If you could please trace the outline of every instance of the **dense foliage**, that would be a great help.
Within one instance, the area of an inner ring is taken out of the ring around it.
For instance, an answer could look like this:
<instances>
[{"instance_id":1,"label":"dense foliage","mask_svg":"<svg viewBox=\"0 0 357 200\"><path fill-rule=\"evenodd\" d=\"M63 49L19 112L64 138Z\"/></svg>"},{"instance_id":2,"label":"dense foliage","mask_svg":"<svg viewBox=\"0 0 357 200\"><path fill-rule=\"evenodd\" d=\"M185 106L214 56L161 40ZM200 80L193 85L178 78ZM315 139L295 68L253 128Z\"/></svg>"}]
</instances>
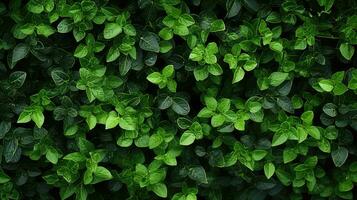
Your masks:
<instances>
[{"instance_id":1,"label":"dense foliage","mask_svg":"<svg viewBox=\"0 0 357 200\"><path fill-rule=\"evenodd\" d=\"M69 199L84 200L127 199L138 200L168 198L173 200L288 199L356 199L357 167L357 56L355 50L357 43L357 1L353 0L125 0L9 0L0 4L0 200L27 199Z\"/></svg>"}]
</instances>

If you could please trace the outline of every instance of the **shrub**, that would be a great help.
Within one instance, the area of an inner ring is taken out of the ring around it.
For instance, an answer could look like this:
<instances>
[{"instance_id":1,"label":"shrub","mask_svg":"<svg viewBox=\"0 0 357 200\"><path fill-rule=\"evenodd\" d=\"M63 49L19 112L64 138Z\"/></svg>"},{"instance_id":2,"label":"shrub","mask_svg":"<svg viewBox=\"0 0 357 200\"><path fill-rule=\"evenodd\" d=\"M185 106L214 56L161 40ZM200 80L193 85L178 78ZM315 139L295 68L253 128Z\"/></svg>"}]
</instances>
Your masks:
<instances>
[{"instance_id":1,"label":"shrub","mask_svg":"<svg viewBox=\"0 0 357 200\"><path fill-rule=\"evenodd\" d=\"M0 192L0 200L19 199L161 199L184 200L207 199L212 200L247 199L354 199L353 192L357 179L356 143L357 117L357 76L355 48L357 44L357 2L353 0L336 1L330 0L138 0L125 1L92 0L12 0L0 3Z\"/></svg>"}]
</instances>

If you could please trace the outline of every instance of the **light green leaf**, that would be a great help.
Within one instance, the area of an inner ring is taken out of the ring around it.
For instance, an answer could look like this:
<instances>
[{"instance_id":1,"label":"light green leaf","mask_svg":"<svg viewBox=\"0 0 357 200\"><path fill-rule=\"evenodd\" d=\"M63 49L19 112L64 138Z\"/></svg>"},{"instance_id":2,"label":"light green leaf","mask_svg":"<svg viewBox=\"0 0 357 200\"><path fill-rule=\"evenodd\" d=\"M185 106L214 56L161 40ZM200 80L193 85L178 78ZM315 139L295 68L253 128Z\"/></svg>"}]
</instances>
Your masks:
<instances>
[{"instance_id":1,"label":"light green leaf","mask_svg":"<svg viewBox=\"0 0 357 200\"><path fill-rule=\"evenodd\" d=\"M36 30L37 30L37 34L42 35L46 37L47 37L55 33L56 32L55 29L48 25L44 24L39 24L41 25L37 25Z\"/></svg>"},{"instance_id":2,"label":"light green leaf","mask_svg":"<svg viewBox=\"0 0 357 200\"><path fill-rule=\"evenodd\" d=\"M80 44L80 46L79 44L75 50L74 55L74 56L78 58L82 58L86 56L87 56L87 55L89 52L88 47L86 45L82 44Z\"/></svg>"},{"instance_id":3,"label":"light green leaf","mask_svg":"<svg viewBox=\"0 0 357 200\"><path fill-rule=\"evenodd\" d=\"M46 155L46 159L52 163L53 164L57 164L59 158L59 154L55 148L51 147L49 147L48 149L47 147Z\"/></svg>"},{"instance_id":4,"label":"light green leaf","mask_svg":"<svg viewBox=\"0 0 357 200\"><path fill-rule=\"evenodd\" d=\"M105 125L105 129L111 129L115 127L119 124L119 121L120 117L118 117L116 112L115 111L111 111L109 114L107 119L106 120Z\"/></svg>"},{"instance_id":5,"label":"light green leaf","mask_svg":"<svg viewBox=\"0 0 357 200\"><path fill-rule=\"evenodd\" d=\"M216 19L218 20L214 20L211 24L210 28L210 32L217 32L224 31L225 29L225 25L223 20L221 19Z\"/></svg>"},{"instance_id":6,"label":"light green leaf","mask_svg":"<svg viewBox=\"0 0 357 200\"><path fill-rule=\"evenodd\" d=\"M103 33L105 39L111 39L115 37L121 33L122 31L122 26L120 24L114 23L106 23L105 26Z\"/></svg>"},{"instance_id":7,"label":"light green leaf","mask_svg":"<svg viewBox=\"0 0 357 200\"><path fill-rule=\"evenodd\" d=\"M275 133L272 140L272 146L278 146L286 142L288 138L288 133L283 131L279 131Z\"/></svg>"},{"instance_id":8,"label":"light green leaf","mask_svg":"<svg viewBox=\"0 0 357 200\"><path fill-rule=\"evenodd\" d=\"M158 183L154 185L153 184L152 190L154 193L160 197L165 198L167 197L167 188L165 184L163 183Z\"/></svg>"},{"instance_id":9,"label":"light green leaf","mask_svg":"<svg viewBox=\"0 0 357 200\"><path fill-rule=\"evenodd\" d=\"M158 84L162 81L162 79L161 74L158 72L154 72L152 73L147 76L147 81L148 79L151 83Z\"/></svg>"},{"instance_id":10,"label":"light green leaf","mask_svg":"<svg viewBox=\"0 0 357 200\"><path fill-rule=\"evenodd\" d=\"M35 123L38 128L41 128L44 122L44 116L42 112L43 111L38 110L34 111L31 115L31 118Z\"/></svg>"},{"instance_id":11,"label":"light green leaf","mask_svg":"<svg viewBox=\"0 0 357 200\"><path fill-rule=\"evenodd\" d=\"M264 171L265 175L267 178L268 179L269 179L274 175L275 171L275 166L274 164L270 162L271 163L266 163L264 166Z\"/></svg>"},{"instance_id":12,"label":"light green leaf","mask_svg":"<svg viewBox=\"0 0 357 200\"><path fill-rule=\"evenodd\" d=\"M113 177L110 171L104 167L100 166L98 166L95 168L94 175L102 180L109 180L113 178Z\"/></svg>"},{"instance_id":13,"label":"light green leaf","mask_svg":"<svg viewBox=\"0 0 357 200\"><path fill-rule=\"evenodd\" d=\"M234 71L233 79L232 80L232 84L236 83L240 81L244 78L245 73L243 69L239 67L240 68L236 68Z\"/></svg>"},{"instance_id":14,"label":"light green leaf","mask_svg":"<svg viewBox=\"0 0 357 200\"><path fill-rule=\"evenodd\" d=\"M214 127L218 127L222 125L223 125L224 121L225 123L225 119L224 115L220 114L216 114L218 115L214 115L211 119L211 125Z\"/></svg>"},{"instance_id":15,"label":"light green leaf","mask_svg":"<svg viewBox=\"0 0 357 200\"><path fill-rule=\"evenodd\" d=\"M157 147L162 143L164 139L163 138L160 134L154 134L150 136L149 141L149 148L152 149L156 148Z\"/></svg>"},{"instance_id":16,"label":"light green leaf","mask_svg":"<svg viewBox=\"0 0 357 200\"><path fill-rule=\"evenodd\" d=\"M283 48L282 44L279 42L271 42L269 45L272 50L278 52L282 52Z\"/></svg>"},{"instance_id":17,"label":"light green leaf","mask_svg":"<svg viewBox=\"0 0 357 200\"><path fill-rule=\"evenodd\" d=\"M167 65L162 71L162 75L167 78L172 77L174 74L174 66L172 65Z\"/></svg>"},{"instance_id":18,"label":"light green leaf","mask_svg":"<svg viewBox=\"0 0 357 200\"><path fill-rule=\"evenodd\" d=\"M339 48L340 51L343 57L348 60L351 60L352 56L353 57L355 49L354 46L351 45L347 43L342 43Z\"/></svg>"},{"instance_id":19,"label":"light green leaf","mask_svg":"<svg viewBox=\"0 0 357 200\"><path fill-rule=\"evenodd\" d=\"M270 86L271 84L272 86L276 87L283 83L287 78L289 74L288 73L280 72L272 72L274 73L270 74L269 78L268 78L270 82Z\"/></svg>"},{"instance_id":20,"label":"light green leaf","mask_svg":"<svg viewBox=\"0 0 357 200\"><path fill-rule=\"evenodd\" d=\"M134 117L128 116L123 116L125 117L120 117L118 121L119 125L122 129L131 131L136 130L136 122Z\"/></svg>"},{"instance_id":21,"label":"light green leaf","mask_svg":"<svg viewBox=\"0 0 357 200\"><path fill-rule=\"evenodd\" d=\"M331 92L332 91L334 87L334 84L331 80L325 79L321 80L318 82L319 85L323 90L327 92Z\"/></svg>"},{"instance_id":22,"label":"light green leaf","mask_svg":"<svg viewBox=\"0 0 357 200\"><path fill-rule=\"evenodd\" d=\"M195 138L196 138L194 133L192 131L188 130L186 131L181 135L180 140L180 145L182 145L186 146L190 145L194 142Z\"/></svg>"}]
</instances>

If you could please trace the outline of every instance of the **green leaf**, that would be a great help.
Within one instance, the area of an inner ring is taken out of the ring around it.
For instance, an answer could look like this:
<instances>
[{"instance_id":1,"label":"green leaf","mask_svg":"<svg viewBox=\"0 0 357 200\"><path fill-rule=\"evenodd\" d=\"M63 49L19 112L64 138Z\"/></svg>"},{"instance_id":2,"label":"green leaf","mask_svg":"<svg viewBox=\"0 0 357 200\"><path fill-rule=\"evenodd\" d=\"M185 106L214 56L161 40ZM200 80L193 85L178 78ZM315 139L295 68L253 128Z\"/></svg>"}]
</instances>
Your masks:
<instances>
[{"instance_id":1,"label":"green leaf","mask_svg":"<svg viewBox=\"0 0 357 200\"><path fill-rule=\"evenodd\" d=\"M220 114L216 114L218 115L214 115L211 119L211 125L214 127L218 127L222 125L223 125L224 121L225 123L225 119L224 115Z\"/></svg>"},{"instance_id":2,"label":"green leaf","mask_svg":"<svg viewBox=\"0 0 357 200\"><path fill-rule=\"evenodd\" d=\"M120 53L119 49L114 47L113 45L109 50L106 56L106 62L112 62L116 60L120 55Z\"/></svg>"},{"instance_id":3,"label":"green leaf","mask_svg":"<svg viewBox=\"0 0 357 200\"><path fill-rule=\"evenodd\" d=\"M169 41L160 41L160 53L167 53L171 50L173 49L173 44Z\"/></svg>"},{"instance_id":4,"label":"green leaf","mask_svg":"<svg viewBox=\"0 0 357 200\"><path fill-rule=\"evenodd\" d=\"M162 81L162 78L160 73L158 72L154 72L152 73L147 76L147 80L151 82L151 83L158 84Z\"/></svg>"},{"instance_id":5,"label":"green leaf","mask_svg":"<svg viewBox=\"0 0 357 200\"><path fill-rule=\"evenodd\" d=\"M187 115L190 111L190 107L188 103L185 99L178 97L174 97L172 98L173 102L171 107L177 114L182 115Z\"/></svg>"},{"instance_id":6,"label":"green leaf","mask_svg":"<svg viewBox=\"0 0 357 200\"><path fill-rule=\"evenodd\" d=\"M57 31L60 33L70 33L68 32L72 31L73 27L73 22L68 18L66 18L62 20L57 26Z\"/></svg>"},{"instance_id":7,"label":"green leaf","mask_svg":"<svg viewBox=\"0 0 357 200\"><path fill-rule=\"evenodd\" d=\"M215 63L216 64L212 64L208 66L208 72L213 75L215 76L219 76L219 75L223 74L223 70L219 64Z\"/></svg>"},{"instance_id":8,"label":"green leaf","mask_svg":"<svg viewBox=\"0 0 357 200\"><path fill-rule=\"evenodd\" d=\"M136 31L135 27L131 24L126 24L123 28L125 34L131 36L136 36Z\"/></svg>"},{"instance_id":9,"label":"green leaf","mask_svg":"<svg viewBox=\"0 0 357 200\"><path fill-rule=\"evenodd\" d=\"M209 55L213 55L217 53L218 53L219 49L218 51L218 47L216 43L215 42L212 42L208 43L208 44L205 50L205 56ZM210 64L214 64L212 63L207 63Z\"/></svg>"},{"instance_id":10,"label":"green leaf","mask_svg":"<svg viewBox=\"0 0 357 200\"><path fill-rule=\"evenodd\" d=\"M34 1L29 1L29 3L27 5L27 10L33 13L38 14L42 13L44 10L44 6L41 4Z\"/></svg>"},{"instance_id":11,"label":"green leaf","mask_svg":"<svg viewBox=\"0 0 357 200\"><path fill-rule=\"evenodd\" d=\"M96 167L96 168L94 172L94 175L102 180L109 180L113 178L113 177L110 171L104 167L100 166Z\"/></svg>"},{"instance_id":12,"label":"green leaf","mask_svg":"<svg viewBox=\"0 0 357 200\"><path fill-rule=\"evenodd\" d=\"M311 125L313 121L314 115L313 111L306 111L300 116L302 117L300 117L305 124Z\"/></svg>"},{"instance_id":13,"label":"green leaf","mask_svg":"<svg viewBox=\"0 0 357 200\"><path fill-rule=\"evenodd\" d=\"M120 117L118 117L115 111L111 111L109 114L107 119L106 120L105 125L105 129L111 129L115 127L119 124L119 121Z\"/></svg>"},{"instance_id":14,"label":"green leaf","mask_svg":"<svg viewBox=\"0 0 357 200\"><path fill-rule=\"evenodd\" d=\"M275 171L275 166L274 164L270 162L271 163L266 163L264 166L264 171L265 175L267 178L268 179L269 179L274 175Z\"/></svg>"},{"instance_id":15,"label":"green leaf","mask_svg":"<svg viewBox=\"0 0 357 200\"><path fill-rule=\"evenodd\" d=\"M44 116L42 112L43 111L38 110L34 111L31 115L31 118L35 123L38 128L41 128L44 122Z\"/></svg>"},{"instance_id":16,"label":"green leaf","mask_svg":"<svg viewBox=\"0 0 357 200\"><path fill-rule=\"evenodd\" d=\"M186 146L191 145L194 141L196 137L194 133L192 131L188 130L186 131L181 135L180 139L179 143L180 141L180 145L182 145Z\"/></svg>"},{"instance_id":17,"label":"green leaf","mask_svg":"<svg viewBox=\"0 0 357 200\"><path fill-rule=\"evenodd\" d=\"M55 33L56 32L55 29L48 25L44 24L39 24L41 25L37 25L36 29L38 34L47 37Z\"/></svg>"},{"instance_id":18,"label":"green leaf","mask_svg":"<svg viewBox=\"0 0 357 200\"><path fill-rule=\"evenodd\" d=\"M77 189L76 194L76 200L86 200L88 195L88 193L86 189L83 185L81 185L79 191Z\"/></svg>"},{"instance_id":19,"label":"green leaf","mask_svg":"<svg viewBox=\"0 0 357 200\"><path fill-rule=\"evenodd\" d=\"M31 112L22 112L19 116L18 121L17 119L17 123L27 123L31 121Z\"/></svg>"},{"instance_id":20,"label":"green leaf","mask_svg":"<svg viewBox=\"0 0 357 200\"><path fill-rule=\"evenodd\" d=\"M271 42L269 45L272 50L278 52L282 52L283 48L282 44L279 42Z\"/></svg>"},{"instance_id":21,"label":"green leaf","mask_svg":"<svg viewBox=\"0 0 357 200\"><path fill-rule=\"evenodd\" d=\"M10 131L11 127L11 122L5 121L1 121L0 124L0 139L4 138L6 134Z\"/></svg>"},{"instance_id":22,"label":"green leaf","mask_svg":"<svg viewBox=\"0 0 357 200\"><path fill-rule=\"evenodd\" d=\"M336 105L331 103L328 103L324 105L323 108L323 112L329 116L332 117L336 117L337 115L337 107Z\"/></svg>"},{"instance_id":23,"label":"green leaf","mask_svg":"<svg viewBox=\"0 0 357 200\"><path fill-rule=\"evenodd\" d=\"M322 137L320 141L318 142L318 146L321 151L326 153L330 153L331 151L331 146L330 142L326 139Z\"/></svg>"},{"instance_id":24,"label":"green leaf","mask_svg":"<svg viewBox=\"0 0 357 200\"><path fill-rule=\"evenodd\" d=\"M19 61L26 57L29 52L30 49L28 45L23 43L19 43L18 46L17 44L13 50L12 55L10 68L12 69L18 61Z\"/></svg>"},{"instance_id":25,"label":"green leaf","mask_svg":"<svg viewBox=\"0 0 357 200\"><path fill-rule=\"evenodd\" d=\"M133 141L133 139L123 137L119 137L117 140L117 145L121 147L128 147L132 145Z\"/></svg>"},{"instance_id":26,"label":"green leaf","mask_svg":"<svg viewBox=\"0 0 357 200\"><path fill-rule=\"evenodd\" d=\"M341 192L347 192L353 189L354 185L352 181L350 180L344 180L341 182L339 182L338 186L338 190Z\"/></svg>"},{"instance_id":27,"label":"green leaf","mask_svg":"<svg viewBox=\"0 0 357 200\"><path fill-rule=\"evenodd\" d=\"M249 112L254 113L256 113L260 111L262 107L261 103L260 102L250 101L246 103L247 106L249 110Z\"/></svg>"},{"instance_id":28,"label":"green leaf","mask_svg":"<svg viewBox=\"0 0 357 200\"><path fill-rule=\"evenodd\" d=\"M233 79L232 80L232 84L236 83L240 81L244 78L245 74L244 70L241 68L236 68L234 71Z\"/></svg>"},{"instance_id":29,"label":"green leaf","mask_svg":"<svg viewBox=\"0 0 357 200\"><path fill-rule=\"evenodd\" d=\"M163 183L158 183L152 186L152 190L156 195L160 197L165 198L167 197L167 188L165 184Z\"/></svg>"},{"instance_id":30,"label":"green leaf","mask_svg":"<svg viewBox=\"0 0 357 200\"><path fill-rule=\"evenodd\" d=\"M257 65L257 62L253 60L248 60L244 65L244 67L243 65L244 70L249 71L251 71L255 69Z\"/></svg>"},{"instance_id":31,"label":"green leaf","mask_svg":"<svg viewBox=\"0 0 357 200\"><path fill-rule=\"evenodd\" d=\"M184 117L180 117L176 120L178 127L179 125L179 128L183 129L187 129L191 126L192 122L190 119Z\"/></svg>"},{"instance_id":32,"label":"green leaf","mask_svg":"<svg viewBox=\"0 0 357 200\"><path fill-rule=\"evenodd\" d=\"M272 72L274 73L270 74L269 79L268 77L270 84L271 85L273 86L276 87L283 83L287 78L289 74L288 73L280 72Z\"/></svg>"},{"instance_id":33,"label":"green leaf","mask_svg":"<svg viewBox=\"0 0 357 200\"><path fill-rule=\"evenodd\" d=\"M79 44L75 50L74 55L74 56L78 58L82 58L86 56L87 56L87 55L89 52L88 47L86 45L82 44L80 44L80 46Z\"/></svg>"},{"instance_id":34,"label":"green leaf","mask_svg":"<svg viewBox=\"0 0 357 200\"><path fill-rule=\"evenodd\" d=\"M31 23L29 23L22 25L20 28L20 30L23 34L28 35L32 35L34 32L36 27L35 25Z\"/></svg>"},{"instance_id":35,"label":"green leaf","mask_svg":"<svg viewBox=\"0 0 357 200\"><path fill-rule=\"evenodd\" d=\"M224 31L225 29L225 25L223 20L221 19L216 19L218 20L214 20L211 24L210 28L210 32L217 32Z\"/></svg>"},{"instance_id":36,"label":"green leaf","mask_svg":"<svg viewBox=\"0 0 357 200\"><path fill-rule=\"evenodd\" d=\"M46 159L52 163L53 164L57 164L59 158L59 154L55 148L51 147L49 147L48 149L47 147L46 155Z\"/></svg>"},{"instance_id":37,"label":"green leaf","mask_svg":"<svg viewBox=\"0 0 357 200\"><path fill-rule=\"evenodd\" d=\"M230 108L231 104L231 100L227 98L224 98L220 99L218 103L217 110L222 113L226 113Z\"/></svg>"},{"instance_id":38,"label":"green leaf","mask_svg":"<svg viewBox=\"0 0 357 200\"><path fill-rule=\"evenodd\" d=\"M167 65L162 71L162 75L167 78L172 77L174 74L174 66L172 65Z\"/></svg>"},{"instance_id":39,"label":"green leaf","mask_svg":"<svg viewBox=\"0 0 357 200\"><path fill-rule=\"evenodd\" d=\"M171 107L171 106L173 102L172 98L170 96L166 96L166 98L164 99L160 99L159 102L159 109L164 110L170 107Z\"/></svg>"},{"instance_id":40,"label":"green leaf","mask_svg":"<svg viewBox=\"0 0 357 200\"><path fill-rule=\"evenodd\" d=\"M340 51L342 56L346 59L349 60L351 60L354 54L355 49L354 46L351 45L347 43L342 43L339 48Z\"/></svg>"},{"instance_id":41,"label":"green leaf","mask_svg":"<svg viewBox=\"0 0 357 200\"><path fill-rule=\"evenodd\" d=\"M61 70L57 69L56 69L52 71L51 72L51 76L55 84L58 86L62 85L69 80L69 76Z\"/></svg>"},{"instance_id":42,"label":"green leaf","mask_svg":"<svg viewBox=\"0 0 357 200\"><path fill-rule=\"evenodd\" d=\"M205 50L203 45L200 44L196 46L191 52L189 56L189 60L190 59L194 61L201 61L203 59Z\"/></svg>"},{"instance_id":43,"label":"green leaf","mask_svg":"<svg viewBox=\"0 0 357 200\"><path fill-rule=\"evenodd\" d=\"M342 83L336 82L338 83L335 83L333 91L334 95L339 96L339 95L343 95L344 93L348 91L348 90L347 86Z\"/></svg>"},{"instance_id":44,"label":"green leaf","mask_svg":"<svg viewBox=\"0 0 357 200\"><path fill-rule=\"evenodd\" d=\"M11 179L8 175L1 171L0 172L0 184L3 184L9 182Z\"/></svg>"},{"instance_id":45,"label":"green leaf","mask_svg":"<svg viewBox=\"0 0 357 200\"><path fill-rule=\"evenodd\" d=\"M163 141L163 137L159 134L154 134L150 136L149 141L149 148L152 149L153 149L159 146Z\"/></svg>"},{"instance_id":46,"label":"green leaf","mask_svg":"<svg viewBox=\"0 0 357 200\"><path fill-rule=\"evenodd\" d=\"M226 8L227 12L226 16L227 18L231 18L237 15L240 11L242 6L241 5L241 4L239 0L229 0L227 1L226 2Z\"/></svg>"},{"instance_id":47,"label":"green leaf","mask_svg":"<svg viewBox=\"0 0 357 200\"><path fill-rule=\"evenodd\" d=\"M297 155L296 150L293 148L287 148L289 149L284 149L283 154L283 160L284 164L288 163L296 159Z\"/></svg>"},{"instance_id":48,"label":"green leaf","mask_svg":"<svg viewBox=\"0 0 357 200\"><path fill-rule=\"evenodd\" d=\"M205 98L204 96L204 100L205 104L209 110L214 111L217 109L218 104L217 100L213 97L206 96Z\"/></svg>"},{"instance_id":49,"label":"green leaf","mask_svg":"<svg viewBox=\"0 0 357 200\"><path fill-rule=\"evenodd\" d=\"M272 140L272 144L273 148L274 146L278 146L284 143L288 140L288 136L287 132L281 131L279 131L275 133Z\"/></svg>"},{"instance_id":50,"label":"green leaf","mask_svg":"<svg viewBox=\"0 0 357 200\"><path fill-rule=\"evenodd\" d=\"M332 81L327 79L322 79L324 80L320 80L318 83L321 88L325 91L327 92L331 92L333 90L334 86L333 82Z\"/></svg>"},{"instance_id":51,"label":"green leaf","mask_svg":"<svg viewBox=\"0 0 357 200\"><path fill-rule=\"evenodd\" d=\"M15 162L16 162L20 159L21 153L21 148L19 146L19 141L16 139L12 139L8 141L6 141L4 146L3 149L3 153L6 163Z\"/></svg>"},{"instance_id":52,"label":"green leaf","mask_svg":"<svg viewBox=\"0 0 357 200\"><path fill-rule=\"evenodd\" d=\"M10 83L12 87L17 88L21 88L24 83L26 79L27 73L23 71L16 71L10 74L8 80L9 78L9 83Z\"/></svg>"},{"instance_id":53,"label":"green leaf","mask_svg":"<svg viewBox=\"0 0 357 200\"><path fill-rule=\"evenodd\" d=\"M206 79L209 75L208 69L207 71L206 68L202 67L199 68L195 68L194 71L194 76L197 81L201 81Z\"/></svg>"},{"instance_id":54,"label":"green leaf","mask_svg":"<svg viewBox=\"0 0 357 200\"><path fill-rule=\"evenodd\" d=\"M71 136L77 133L78 129L78 125L73 125L69 127L65 130L64 135L67 136Z\"/></svg>"},{"instance_id":55,"label":"green leaf","mask_svg":"<svg viewBox=\"0 0 357 200\"><path fill-rule=\"evenodd\" d=\"M213 116L214 114L215 113L211 110L207 108L203 108L197 115L198 117L203 118L209 118Z\"/></svg>"},{"instance_id":56,"label":"green leaf","mask_svg":"<svg viewBox=\"0 0 357 200\"><path fill-rule=\"evenodd\" d=\"M86 157L79 152L75 152L68 154L62 158L65 160L70 160L76 162L84 162L86 159Z\"/></svg>"},{"instance_id":57,"label":"green leaf","mask_svg":"<svg viewBox=\"0 0 357 200\"><path fill-rule=\"evenodd\" d=\"M189 172L188 176L193 180L198 181L196 182L207 184L208 182L206 175L205 169L201 166L196 166L198 167L193 167L189 169Z\"/></svg>"},{"instance_id":58,"label":"green leaf","mask_svg":"<svg viewBox=\"0 0 357 200\"><path fill-rule=\"evenodd\" d=\"M295 48L297 50L302 50L306 49L307 45L307 42L306 38L298 38L295 43L294 49Z\"/></svg>"},{"instance_id":59,"label":"green leaf","mask_svg":"<svg viewBox=\"0 0 357 200\"><path fill-rule=\"evenodd\" d=\"M184 13L186 14L182 14L178 19L178 20L182 25L186 26L190 26L194 24L195 22L192 16L188 14Z\"/></svg>"},{"instance_id":60,"label":"green leaf","mask_svg":"<svg viewBox=\"0 0 357 200\"><path fill-rule=\"evenodd\" d=\"M170 91L175 93L177 88L177 84L173 79L169 79L166 84L166 85L169 90Z\"/></svg>"},{"instance_id":61,"label":"green leaf","mask_svg":"<svg viewBox=\"0 0 357 200\"><path fill-rule=\"evenodd\" d=\"M129 71L132 67L133 59L129 56L125 56L121 57L119 64L119 67L120 75L125 76Z\"/></svg>"},{"instance_id":62,"label":"green leaf","mask_svg":"<svg viewBox=\"0 0 357 200\"><path fill-rule=\"evenodd\" d=\"M268 153L267 151L263 150L257 150L259 149L255 150L252 152L252 158L256 161L262 160Z\"/></svg>"},{"instance_id":63,"label":"green leaf","mask_svg":"<svg viewBox=\"0 0 357 200\"><path fill-rule=\"evenodd\" d=\"M173 35L173 32L171 28L165 27L162 29L161 29L159 33L158 33L160 37L164 40L168 40L172 39Z\"/></svg>"},{"instance_id":64,"label":"green leaf","mask_svg":"<svg viewBox=\"0 0 357 200\"><path fill-rule=\"evenodd\" d=\"M73 187L73 185L67 185L69 186L61 187L60 190L60 196L61 200L67 199L73 195L78 189L77 187Z\"/></svg>"},{"instance_id":65,"label":"green leaf","mask_svg":"<svg viewBox=\"0 0 357 200\"><path fill-rule=\"evenodd\" d=\"M103 33L105 39L111 39L115 37L121 33L122 31L122 26L120 24L114 23L106 23L105 26Z\"/></svg>"},{"instance_id":66,"label":"green leaf","mask_svg":"<svg viewBox=\"0 0 357 200\"><path fill-rule=\"evenodd\" d=\"M123 116L125 117L120 117L118 121L119 125L122 129L131 131L136 130L136 122L134 117L128 116Z\"/></svg>"},{"instance_id":67,"label":"green leaf","mask_svg":"<svg viewBox=\"0 0 357 200\"><path fill-rule=\"evenodd\" d=\"M348 155L348 150L344 147L339 146L339 147L331 152L331 156L334 163L336 167L340 167L346 162Z\"/></svg>"},{"instance_id":68,"label":"green leaf","mask_svg":"<svg viewBox=\"0 0 357 200\"><path fill-rule=\"evenodd\" d=\"M139 44L140 48L146 51L154 52L159 53L160 49L159 43L159 39L157 35L154 33L150 32L146 32L140 37L140 41Z\"/></svg>"},{"instance_id":69,"label":"green leaf","mask_svg":"<svg viewBox=\"0 0 357 200\"><path fill-rule=\"evenodd\" d=\"M314 126L309 126L305 128L307 129L306 130L309 135L314 138L318 140L320 140L321 136L320 132L318 128Z\"/></svg>"}]
</instances>

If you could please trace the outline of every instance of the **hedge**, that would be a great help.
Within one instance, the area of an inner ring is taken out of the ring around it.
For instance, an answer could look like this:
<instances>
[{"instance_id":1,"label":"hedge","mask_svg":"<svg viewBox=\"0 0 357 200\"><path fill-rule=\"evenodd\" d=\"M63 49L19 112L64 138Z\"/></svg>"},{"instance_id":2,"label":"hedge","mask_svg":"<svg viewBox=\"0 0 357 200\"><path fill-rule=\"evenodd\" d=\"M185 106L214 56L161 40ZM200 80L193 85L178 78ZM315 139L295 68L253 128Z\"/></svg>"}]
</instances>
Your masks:
<instances>
[{"instance_id":1,"label":"hedge","mask_svg":"<svg viewBox=\"0 0 357 200\"><path fill-rule=\"evenodd\" d=\"M357 43L357 1L352 0L107 0L11 0L0 2L0 200L105 199L151 200L156 199L187 200L205 199L210 200L319 199L356 199L357 167L357 57L355 51Z\"/></svg>"}]
</instances>

